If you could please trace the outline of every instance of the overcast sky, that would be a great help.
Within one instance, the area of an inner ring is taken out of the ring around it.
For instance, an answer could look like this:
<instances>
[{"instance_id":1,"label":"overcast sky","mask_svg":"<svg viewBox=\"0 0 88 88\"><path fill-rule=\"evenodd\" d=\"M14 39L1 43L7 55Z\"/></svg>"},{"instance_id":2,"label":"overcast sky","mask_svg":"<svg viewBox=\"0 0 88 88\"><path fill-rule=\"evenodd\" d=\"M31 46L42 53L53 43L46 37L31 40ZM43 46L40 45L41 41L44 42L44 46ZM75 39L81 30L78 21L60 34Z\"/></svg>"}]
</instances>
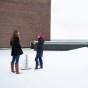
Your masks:
<instances>
[{"instance_id":1,"label":"overcast sky","mask_svg":"<svg viewBox=\"0 0 88 88\"><path fill-rule=\"evenodd\" d=\"M51 0L51 39L88 39L88 0Z\"/></svg>"}]
</instances>

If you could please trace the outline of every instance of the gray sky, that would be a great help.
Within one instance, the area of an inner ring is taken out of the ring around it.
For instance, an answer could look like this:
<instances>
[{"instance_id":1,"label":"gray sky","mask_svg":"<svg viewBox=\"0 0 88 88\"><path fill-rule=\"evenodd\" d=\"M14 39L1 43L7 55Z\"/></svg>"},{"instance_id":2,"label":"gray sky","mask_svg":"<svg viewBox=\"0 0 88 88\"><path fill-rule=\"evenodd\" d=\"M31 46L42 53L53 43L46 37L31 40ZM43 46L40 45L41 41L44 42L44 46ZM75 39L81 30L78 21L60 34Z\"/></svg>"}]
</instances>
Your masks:
<instances>
[{"instance_id":1,"label":"gray sky","mask_svg":"<svg viewBox=\"0 0 88 88\"><path fill-rule=\"evenodd\" d=\"M51 0L51 39L88 39L88 0Z\"/></svg>"}]
</instances>

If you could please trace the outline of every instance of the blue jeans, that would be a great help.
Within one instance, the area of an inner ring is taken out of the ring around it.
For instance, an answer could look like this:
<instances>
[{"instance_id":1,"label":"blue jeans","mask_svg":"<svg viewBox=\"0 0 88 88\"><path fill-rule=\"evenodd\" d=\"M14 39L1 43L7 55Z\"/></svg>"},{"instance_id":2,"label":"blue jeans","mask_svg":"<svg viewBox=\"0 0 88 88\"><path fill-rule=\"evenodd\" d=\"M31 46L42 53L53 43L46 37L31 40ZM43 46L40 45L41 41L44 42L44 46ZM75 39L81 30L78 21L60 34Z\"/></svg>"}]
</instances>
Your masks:
<instances>
[{"instance_id":1,"label":"blue jeans","mask_svg":"<svg viewBox=\"0 0 88 88\"><path fill-rule=\"evenodd\" d=\"M17 65L18 64L20 56L21 55L16 55L18 56L13 56L12 59L12 63L14 63L14 61Z\"/></svg>"},{"instance_id":2,"label":"blue jeans","mask_svg":"<svg viewBox=\"0 0 88 88\"><path fill-rule=\"evenodd\" d=\"M43 64L42 57L40 57L36 56L35 60L36 64L36 68L38 68L39 63L40 64L40 68L43 68Z\"/></svg>"}]
</instances>

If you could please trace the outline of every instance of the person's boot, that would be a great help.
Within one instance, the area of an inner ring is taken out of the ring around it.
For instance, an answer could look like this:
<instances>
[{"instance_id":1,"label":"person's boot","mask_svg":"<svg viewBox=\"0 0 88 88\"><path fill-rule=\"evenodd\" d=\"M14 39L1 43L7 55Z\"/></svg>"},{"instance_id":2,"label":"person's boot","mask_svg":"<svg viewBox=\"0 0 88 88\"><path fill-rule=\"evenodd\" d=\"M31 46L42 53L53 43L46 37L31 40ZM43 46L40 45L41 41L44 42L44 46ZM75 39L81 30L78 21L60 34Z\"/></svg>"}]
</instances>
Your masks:
<instances>
[{"instance_id":1,"label":"person's boot","mask_svg":"<svg viewBox=\"0 0 88 88\"><path fill-rule=\"evenodd\" d=\"M11 72L15 73L13 72L15 72L14 69L14 63L11 62Z\"/></svg>"},{"instance_id":2,"label":"person's boot","mask_svg":"<svg viewBox=\"0 0 88 88\"><path fill-rule=\"evenodd\" d=\"M40 64L40 68L38 69L43 69L43 62L41 60Z\"/></svg>"},{"instance_id":3,"label":"person's boot","mask_svg":"<svg viewBox=\"0 0 88 88\"><path fill-rule=\"evenodd\" d=\"M40 68L38 69L43 69L43 63L40 63Z\"/></svg>"},{"instance_id":4,"label":"person's boot","mask_svg":"<svg viewBox=\"0 0 88 88\"><path fill-rule=\"evenodd\" d=\"M19 69L19 65L15 63L16 74L20 74Z\"/></svg>"},{"instance_id":5,"label":"person's boot","mask_svg":"<svg viewBox=\"0 0 88 88\"><path fill-rule=\"evenodd\" d=\"M38 68L38 64L36 64L35 69L36 71Z\"/></svg>"}]
</instances>

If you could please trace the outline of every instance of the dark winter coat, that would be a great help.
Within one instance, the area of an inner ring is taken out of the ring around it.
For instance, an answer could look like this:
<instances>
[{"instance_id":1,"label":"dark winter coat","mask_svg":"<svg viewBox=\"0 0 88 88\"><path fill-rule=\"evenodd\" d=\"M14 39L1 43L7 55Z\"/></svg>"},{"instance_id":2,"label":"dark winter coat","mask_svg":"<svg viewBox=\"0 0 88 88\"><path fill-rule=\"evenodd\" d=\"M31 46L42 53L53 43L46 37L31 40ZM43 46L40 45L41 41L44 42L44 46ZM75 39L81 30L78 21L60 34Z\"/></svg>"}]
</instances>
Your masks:
<instances>
[{"instance_id":1,"label":"dark winter coat","mask_svg":"<svg viewBox=\"0 0 88 88\"><path fill-rule=\"evenodd\" d=\"M41 38L38 38L37 49L37 57L42 57L43 55L43 48L44 40L41 36Z\"/></svg>"},{"instance_id":2,"label":"dark winter coat","mask_svg":"<svg viewBox=\"0 0 88 88\"><path fill-rule=\"evenodd\" d=\"M19 38L18 37L14 37L12 41L10 41L10 44L12 47L11 55L14 56L20 55L24 53L23 52L21 48L20 41L19 43Z\"/></svg>"}]
</instances>

